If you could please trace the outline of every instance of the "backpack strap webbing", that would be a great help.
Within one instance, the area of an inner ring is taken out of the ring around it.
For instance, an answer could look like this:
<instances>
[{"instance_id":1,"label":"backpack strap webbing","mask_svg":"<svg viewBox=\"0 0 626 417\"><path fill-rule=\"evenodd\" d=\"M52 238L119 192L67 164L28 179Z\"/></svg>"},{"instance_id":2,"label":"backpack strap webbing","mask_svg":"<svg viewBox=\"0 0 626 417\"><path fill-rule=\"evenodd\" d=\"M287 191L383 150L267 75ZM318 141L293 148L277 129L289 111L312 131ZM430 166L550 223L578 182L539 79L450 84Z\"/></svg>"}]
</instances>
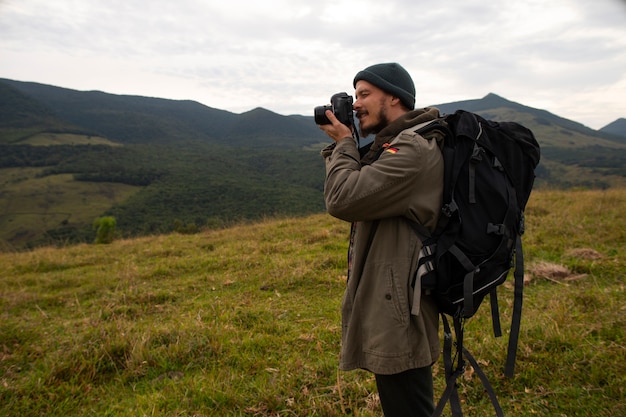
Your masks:
<instances>
[{"instance_id":1,"label":"backpack strap webbing","mask_svg":"<svg viewBox=\"0 0 626 417\"><path fill-rule=\"evenodd\" d=\"M505 375L510 378L513 378L521 322L521 318L523 299L524 277L524 268L523 251L521 237L519 233L516 239L514 283L514 300L511 326L508 344L507 360L505 366Z\"/></svg>"},{"instance_id":2,"label":"backpack strap webbing","mask_svg":"<svg viewBox=\"0 0 626 417\"><path fill-rule=\"evenodd\" d=\"M476 267L460 248L454 244L449 249L450 253L456 258L466 271L463 281L464 294L463 303L463 309L461 312L461 316L467 318L471 317L474 313L473 290L474 292L473 279L476 271Z\"/></svg>"},{"instance_id":3,"label":"backpack strap webbing","mask_svg":"<svg viewBox=\"0 0 626 417\"><path fill-rule=\"evenodd\" d=\"M443 358L446 381L446 387L431 417L438 417L442 415L446 403L450 402L450 406L453 417L457 417L462 416L462 414L456 381L464 372L465 364L463 360L463 356L457 353L458 363L454 369L452 353L453 335L447 317L443 313L441 314L444 330L444 335ZM456 336L462 335L462 325L460 321L454 321L455 329ZM462 337L455 343L457 347L462 343Z\"/></svg>"},{"instance_id":4,"label":"backpack strap webbing","mask_svg":"<svg viewBox=\"0 0 626 417\"><path fill-rule=\"evenodd\" d=\"M492 322L493 331L495 337L502 337L502 332L500 318L499 308L497 296L497 288L493 288L493 290L489 294L491 308Z\"/></svg>"},{"instance_id":5,"label":"backpack strap webbing","mask_svg":"<svg viewBox=\"0 0 626 417\"><path fill-rule=\"evenodd\" d=\"M463 353L470 363L479 377L486 391L490 398L495 410L498 417L504 417L503 411L498 401L494 391L485 374L480 367L478 363L470 353L465 349L463 349Z\"/></svg>"},{"instance_id":6,"label":"backpack strap webbing","mask_svg":"<svg viewBox=\"0 0 626 417\"><path fill-rule=\"evenodd\" d=\"M464 320L457 315L453 317L454 332L457 340L453 343L453 337L449 323L445 314L441 314L444 328L444 346L443 353L444 367L446 379L446 387L441 397L438 402L432 417L438 417L442 415L445 405L449 402L452 417L462 417L461 404L458 392L458 386L455 381L465 372L465 362L463 358L468 360L481 381L485 390L489 396L497 416L504 417L503 411L497 399L495 392L483 370L475 359L463 345L463 327ZM456 345L456 350L457 366L453 370L454 362L452 356L452 344Z\"/></svg>"}]
</instances>

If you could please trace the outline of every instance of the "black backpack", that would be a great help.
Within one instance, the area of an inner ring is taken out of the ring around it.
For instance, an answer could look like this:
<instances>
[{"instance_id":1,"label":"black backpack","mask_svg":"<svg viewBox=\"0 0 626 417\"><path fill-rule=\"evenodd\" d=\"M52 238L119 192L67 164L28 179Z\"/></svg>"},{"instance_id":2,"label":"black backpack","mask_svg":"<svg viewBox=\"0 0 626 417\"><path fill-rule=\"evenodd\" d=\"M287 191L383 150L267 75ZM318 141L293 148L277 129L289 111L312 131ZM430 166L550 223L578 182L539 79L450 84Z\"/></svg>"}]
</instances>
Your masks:
<instances>
[{"instance_id":1,"label":"black backpack","mask_svg":"<svg viewBox=\"0 0 626 417\"><path fill-rule=\"evenodd\" d=\"M446 388L433 415L438 417L449 400L453 416L462 416L455 380L464 372L466 358L472 365L488 393L498 416L503 415L500 405L485 375L476 361L463 345L463 321L473 316L486 295L490 294L494 334L501 336L496 290L506 279L511 268L515 265L515 295L505 374L509 377L513 376L521 316L523 281L523 257L521 237L524 231L524 209L531 192L535 176L534 171L540 159L540 148L532 132L519 124L512 122L494 122L461 109L453 114L444 116L416 129L417 133L428 139L435 130L445 136L441 147L444 163L444 183L442 212L436 229L432 234L419 224L411 223L423 242L418 271L423 290L432 294L436 299L442 315L444 327L444 365L446 376ZM456 342L456 368L452 355L452 332L446 315L452 317Z\"/></svg>"}]
</instances>

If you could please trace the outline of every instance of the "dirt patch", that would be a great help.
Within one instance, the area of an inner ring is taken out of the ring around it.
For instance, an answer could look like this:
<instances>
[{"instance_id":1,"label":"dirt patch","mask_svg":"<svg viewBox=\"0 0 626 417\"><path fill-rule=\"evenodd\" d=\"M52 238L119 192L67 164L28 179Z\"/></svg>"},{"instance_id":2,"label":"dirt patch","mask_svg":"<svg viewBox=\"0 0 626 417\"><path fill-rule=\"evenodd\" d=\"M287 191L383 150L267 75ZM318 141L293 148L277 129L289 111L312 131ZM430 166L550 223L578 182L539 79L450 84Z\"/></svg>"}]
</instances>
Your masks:
<instances>
[{"instance_id":1,"label":"dirt patch","mask_svg":"<svg viewBox=\"0 0 626 417\"><path fill-rule=\"evenodd\" d=\"M528 271L533 277L546 279L551 281L560 283L578 280L586 277L586 274L575 274L570 271L569 268L563 265L555 264L547 262L542 262L529 266Z\"/></svg>"}]
</instances>

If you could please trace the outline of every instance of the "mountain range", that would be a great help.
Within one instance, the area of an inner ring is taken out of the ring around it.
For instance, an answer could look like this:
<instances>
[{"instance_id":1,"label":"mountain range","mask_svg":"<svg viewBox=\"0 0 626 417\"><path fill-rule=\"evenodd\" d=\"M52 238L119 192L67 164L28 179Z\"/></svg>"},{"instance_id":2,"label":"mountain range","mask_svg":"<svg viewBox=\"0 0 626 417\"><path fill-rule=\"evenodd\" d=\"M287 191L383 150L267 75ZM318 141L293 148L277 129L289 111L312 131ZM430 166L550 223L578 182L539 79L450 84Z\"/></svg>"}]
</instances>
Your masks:
<instances>
[{"instance_id":1,"label":"mountain range","mask_svg":"<svg viewBox=\"0 0 626 417\"><path fill-rule=\"evenodd\" d=\"M309 116L295 115L285 116L260 108L239 114L209 107L193 101L118 95L97 91L78 91L37 83L0 79L0 243L7 250L60 242L93 241L92 223L97 217L110 216L116 218L119 235L128 236L176 231L189 233L204 227L220 227L229 223L261 219L268 216L301 215L324 211L322 195L324 170L319 151L329 141ZM626 119L619 119L598 131L546 111L528 107L491 93L480 99L434 105L446 114L461 109L475 112L489 119L517 121L531 129L542 147L542 160L537 171L536 187L584 187L603 188L626 185Z\"/></svg>"}]
</instances>

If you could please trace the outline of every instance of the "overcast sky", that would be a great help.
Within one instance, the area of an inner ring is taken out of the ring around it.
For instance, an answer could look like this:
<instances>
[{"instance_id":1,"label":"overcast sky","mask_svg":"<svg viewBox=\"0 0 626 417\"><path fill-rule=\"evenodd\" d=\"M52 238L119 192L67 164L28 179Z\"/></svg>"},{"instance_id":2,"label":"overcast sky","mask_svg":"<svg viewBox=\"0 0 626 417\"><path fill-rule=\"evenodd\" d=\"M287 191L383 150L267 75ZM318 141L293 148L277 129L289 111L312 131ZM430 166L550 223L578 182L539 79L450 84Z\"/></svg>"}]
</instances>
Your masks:
<instances>
[{"instance_id":1,"label":"overcast sky","mask_svg":"<svg viewBox=\"0 0 626 417\"><path fill-rule=\"evenodd\" d=\"M260 106L281 114L311 114L314 106L326 104L333 93L344 90L353 95L352 80L356 72L372 64L394 61L403 65L413 76L417 91L417 107L481 97L491 92L525 105L540 108L598 129L626 114L626 0L459 0L437 1L411 0L7 0L0 0L0 78L37 82L80 90L100 90L108 93L195 100L208 106L240 113Z\"/></svg>"}]
</instances>

